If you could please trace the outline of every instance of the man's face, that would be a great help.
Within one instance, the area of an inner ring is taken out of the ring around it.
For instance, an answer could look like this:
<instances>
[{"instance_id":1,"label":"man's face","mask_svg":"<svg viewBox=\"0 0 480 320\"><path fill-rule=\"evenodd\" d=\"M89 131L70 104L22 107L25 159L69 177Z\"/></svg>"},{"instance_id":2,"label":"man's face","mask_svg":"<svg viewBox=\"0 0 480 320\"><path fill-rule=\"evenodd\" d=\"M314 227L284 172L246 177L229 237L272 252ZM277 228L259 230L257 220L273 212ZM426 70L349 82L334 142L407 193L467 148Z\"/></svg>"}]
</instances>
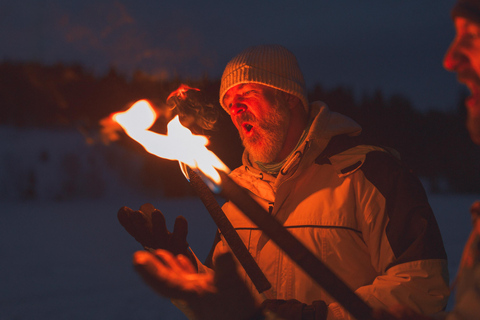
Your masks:
<instances>
[{"instance_id":1,"label":"man's face","mask_svg":"<svg viewBox=\"0 0 480 320\"><path fill-rule=\"evenodd\" d=\"M455 20L456 35L447 52L444 59L444 66L447 70L456 72L458 81L465 84L469 89L472 95L466 100L466 104L468 115L467 126L470 132L472 138L475 142L480 144L480 25L462 17L457 17Z\"/></svg>"},{"instance_id":2,"label":"man's face","mask_svg":"<svg viewBox=\"0 0 480 320\"><path fill-rule=\"evenodd\" d=\"M223 101L228 110L232 121L236 127L245 148L255 160L265 163L270 163L275 161L283 146L290 121L290 111L287 103L279 91L269 87L258 84L249 83L245 84L240 84L228 90L224 97Z\"/></svg>"}]
</instances>

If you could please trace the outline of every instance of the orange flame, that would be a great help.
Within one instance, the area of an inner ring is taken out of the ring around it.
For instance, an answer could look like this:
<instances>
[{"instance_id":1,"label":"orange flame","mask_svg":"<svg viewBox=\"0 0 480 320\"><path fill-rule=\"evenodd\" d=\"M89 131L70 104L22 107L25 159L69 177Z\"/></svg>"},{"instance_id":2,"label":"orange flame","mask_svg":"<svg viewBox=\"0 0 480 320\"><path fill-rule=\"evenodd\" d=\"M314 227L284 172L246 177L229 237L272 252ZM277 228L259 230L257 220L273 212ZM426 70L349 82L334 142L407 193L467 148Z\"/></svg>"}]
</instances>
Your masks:
<instances>
[{"instance_id":1,"label":"orange flame","mask_svg":"<svg viewBox=\"0 0 480 320\"><path fill-rule=\"evenodd\" d=\"M167 124L167 135L160 134L149 130L156 120L157 116L156 112L147 100L140 100L135 103L126 111L113 114L112 119L119 124L130 137L139 143L150 153L159 157L171 160L179 160L184 176L188 177L182 163L188 165L190 168L198 170L210 179L218 186L221 180L216 168L228 173L230 170L216 155L205 147L209 141L205 136L195 135L187 128L180 123L178 115L176 116Z\"/></svg>"}]
</instances>

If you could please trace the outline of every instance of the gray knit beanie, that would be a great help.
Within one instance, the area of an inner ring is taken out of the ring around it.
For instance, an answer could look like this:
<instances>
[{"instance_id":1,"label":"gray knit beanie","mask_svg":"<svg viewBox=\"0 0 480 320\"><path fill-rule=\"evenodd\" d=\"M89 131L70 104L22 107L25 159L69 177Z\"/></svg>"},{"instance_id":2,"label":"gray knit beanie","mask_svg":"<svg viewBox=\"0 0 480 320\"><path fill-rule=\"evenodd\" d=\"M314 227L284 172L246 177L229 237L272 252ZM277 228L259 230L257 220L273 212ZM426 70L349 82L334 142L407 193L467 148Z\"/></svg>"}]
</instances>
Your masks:
<instances>
[{"instance_id":1,"label":"gray knit beanie","mask_svg":"<svg viewBox=\"0 0 480 320\"><path fill-rule=\"evenodd\" d=\"M459 17L463 17L480 24L480 0L458 0L451 12L452 18Z\"/></svg>"},{"instance_id":2,"label":"gray knit beanie","mask_svg":"<svg viewBox=\"0 0 480 320\"><path fill-rule=\"evenodd\" d=\"M260 45L247 48L231 60L227 65L222 76L220 90L220 103L227 112L229 111L223 103L223 98L226 92L231 88L239 84L246 83L257 83L281 90L297 97L301 100L307 112L309 111L309 106L304 78L299 66L296 58L291 52L281 45Z\"/></svg>"}]
</instances>

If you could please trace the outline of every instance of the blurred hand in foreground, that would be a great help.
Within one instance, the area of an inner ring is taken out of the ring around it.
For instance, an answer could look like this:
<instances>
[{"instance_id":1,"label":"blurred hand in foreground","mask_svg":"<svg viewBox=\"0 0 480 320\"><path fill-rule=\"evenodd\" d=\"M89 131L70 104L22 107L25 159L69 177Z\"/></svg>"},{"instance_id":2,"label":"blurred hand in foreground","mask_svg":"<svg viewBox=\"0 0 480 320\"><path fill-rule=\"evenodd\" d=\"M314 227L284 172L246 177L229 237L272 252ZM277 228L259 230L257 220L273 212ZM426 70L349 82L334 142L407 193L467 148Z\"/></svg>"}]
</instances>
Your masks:
<instances>
[{"instance_id":1,"label":"blurred hand in foreground","mask_svg":"<svg viewBox=\"0 0 480 320\"><path fill-rule=\"evenodd\" d=\"M258 306L248 289L237 273L235 262L231 253L225 253L216 258L215 274L198 273L187 257L180 255L176 256L165 250L157 250L153 253L145 251L138 251L134 253L133 262L135 269L149 286L160 295L170 299L179 299L185 301L198 320L214 320L218 319L243 320L251 319L259 310Z\"/></svg>"},{"instance_id":2,"label":"blurred hand in foreground","mask_svg":"<svg viewBox=\"0 0 480 320\"><path fill-rule=\"evenodd\" d=\"M218 320L222 319L239 320L257 319L261 311L248 289L238 275L232 254L228 252L221 255L216 260L215 273L198 273L188 258L182 255L175 256L168 251L159 249L154 252L140 251L135 252L133 258L133 265L147 285L160 295L170 299L182 300L186 302L197 320ZM386 311L382 309L373 309L372 320L434 320L433 318L419 314L405 307L399 306ZM280 310L272 310L278 315L268 314L270 319L290 319L288 313L284 313ZM319 319L316 313L312 318Z\"/></svg>"}]
</instances>

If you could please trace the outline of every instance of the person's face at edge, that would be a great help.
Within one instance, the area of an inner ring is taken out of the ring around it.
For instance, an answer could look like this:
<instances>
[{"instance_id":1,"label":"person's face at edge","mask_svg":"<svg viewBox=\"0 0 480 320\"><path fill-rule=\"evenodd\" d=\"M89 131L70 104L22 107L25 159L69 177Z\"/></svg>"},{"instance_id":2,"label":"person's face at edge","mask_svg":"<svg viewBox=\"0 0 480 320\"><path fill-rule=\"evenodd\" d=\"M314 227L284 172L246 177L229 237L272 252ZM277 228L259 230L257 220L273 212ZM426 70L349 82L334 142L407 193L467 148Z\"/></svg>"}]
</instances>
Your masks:
<instances>
[{"instance_id":1,"label":"person's face at edge","mask_svg":"<svg viewBox=\"0 0 480 320\"><path fill-rule=\"evenodd\" d=\"M287 132L290 122L290 111L287 102L282 96L283 92L260 84L250 83L240 84L228 90L223 99L224 104L227 108L232 121L236 127L244 146L254 160L266 163L283 160L277 158L284 144Z\"/></svg>"},{"instance_id":2,"label":"person's face at edge","mask_svg":"<svg viewBox=\"0 0 480 320\"><path fill-rule=\"evenodd\" d=\"M467 122L467 127L470 133L472 139L475 143L480 144L480 24L471 21L462 17L457 17L454 21L456 31L456 35L445 55L443 63L446 70L456 72L458 81L465 84L469 89L471 94L466 101L466 106L468 115Z\"/></svg>"}]
</instances>

